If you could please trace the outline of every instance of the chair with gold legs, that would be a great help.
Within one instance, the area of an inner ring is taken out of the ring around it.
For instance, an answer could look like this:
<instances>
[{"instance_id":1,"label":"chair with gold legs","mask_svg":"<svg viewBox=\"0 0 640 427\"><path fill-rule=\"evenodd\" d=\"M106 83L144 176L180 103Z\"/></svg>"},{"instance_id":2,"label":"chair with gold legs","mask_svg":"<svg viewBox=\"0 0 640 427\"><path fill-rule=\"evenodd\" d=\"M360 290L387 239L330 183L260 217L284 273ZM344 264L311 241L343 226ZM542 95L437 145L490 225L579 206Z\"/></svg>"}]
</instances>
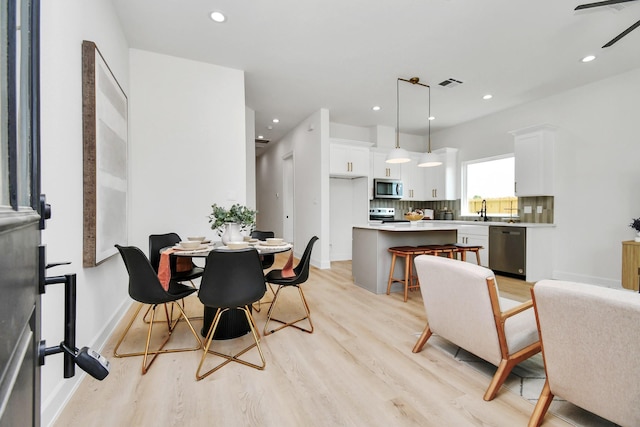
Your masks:
<instances>
[{"instance_id":1,"label":"chair with gold legs","mask_svg":"<svg viewBox=\"0 0 640 427\"><path fill-rule=\"evenodd\" d=\"M196 289L171 280L168 291L164 290L146 255L138 247L115 245L122 257L129 275L129 295L139 303L138 307L118 341L114 350L114 357L143 356L142 365L142 375L146 373L158 354L187 351L195 351L202 347L202 343L191 323L185 314L183 308L178 304L172 304L171 307L177 307L181 315L174 321L167 307L167 303L173 303L194 293ZM130 353L118 353L119 349L137 317L141 309L146 304L151 305L151 319L148 324L148 328L144 350ZM164 348L173 333L180 319L184 319L197 343L194 347L166 349ZM166 318L167 336L156 350L149 350L153 330L156 311L159 306L164 308ZM147 364L149 355L153 356Z\"/></svg>"},{"instance_id":2,"label":"chair with gold legs","mask_svg":"<svg viewBox=\"0 0 640 427\"><path fill-rule=\"evenodd\" d=\"M253 247L242 250L226 251L212 251L208 256L198 295L199 299L206 307L217 309L206 336L204 351L196 372L196 379L201 380L231 362L237 362L256 369L263 370L266 364L260 345L260 336L251 312L251 305L262 298L266 290L265 280L258 252ZM250 345L234 354L225 354L211 349L215 334L220 324L221 315L231 310L243 310L254 340ZM202 374L203 366L209 354L219 356L225 360ZM261 362L260 364L250 362L239 358L253 348L257 348Z\"/></svg>"},{"instance_id":3,"label":"chair with gold legs","mask_svg":"<svg viewBox=\"0 0 640 427\"><path fill-rule=\"evenodd\" d=\"M268 238L274 238L276 234L272 231L267 231L253 230L251 233L251 237L259 240L264 241ZM262 265L263 271L272 267L275 261L275 254L264 254L260 256L260 260ZM253 309L260 313L261 309L262 301L258 301L258 304L253 306ZM268 286L273 296L275 292L271 286ZM269 304L273 301L265 301L264 304Z\"/></svg>"},{"instance_id":4,"label":"chair with gold legs","mask_svg":"<svg viewBox=\"0 0 640 427\"><path fill-rule=\"evenodd\" d=\"M313 333L314 328L311 320L309 307L305 298L301 285L307 281L309 274L311 255L314 243L319 239L314 235L308 243L302 256L298 264L293 270L294 275L291 277L283 277L283 270L277 269L269 271L265 277L266 282L278 286L272 303L269 309L263 332L267 335L289 326L293 327L308 333ZM281 292L285 287L293 287L297 288L305 313L304 317L291 321L285 321L273 318L272 316ZM309 330L295 324L304 320L308 320L309 324ZM269 329L269 323L272 321L283 324L275 329Z\"/></svg>"}]
</instances>

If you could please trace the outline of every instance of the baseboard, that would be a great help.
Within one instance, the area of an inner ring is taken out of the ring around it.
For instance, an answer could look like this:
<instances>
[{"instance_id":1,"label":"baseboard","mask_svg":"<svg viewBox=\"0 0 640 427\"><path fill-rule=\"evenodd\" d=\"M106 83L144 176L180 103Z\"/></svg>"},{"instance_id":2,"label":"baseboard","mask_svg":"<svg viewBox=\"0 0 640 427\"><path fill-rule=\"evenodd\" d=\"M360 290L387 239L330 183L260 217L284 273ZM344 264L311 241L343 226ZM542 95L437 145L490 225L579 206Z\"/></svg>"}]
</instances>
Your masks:
<instances>
[{"instance_id":1,"label":"baseboard","mask_svg":"<svg viewBox=\"0 0 640 427\"><path fill-rule=\"evenodd\" d=\"M621 281L593 276L584 275L573 273L554 270L552 274L552 278L558 280L570 281L589 284L596 285L609 288L618 289L622 289Z\"/></svg>"},{"instance_id":2,"label":"baseboard","mask_svg":"<svg viewBox=\"0 0 640 427\"><path fill-rule=\"evenodd\" d=\"M87 374L76 366L76 375L72 378L62 380L47 399L42 403L41 410L41 424L44 426L51 426L55 421L77 389ZM128 310L133 301L127 296L93 341L88 346L100 353L109 338Z\"/></svg>"}]
</instances>

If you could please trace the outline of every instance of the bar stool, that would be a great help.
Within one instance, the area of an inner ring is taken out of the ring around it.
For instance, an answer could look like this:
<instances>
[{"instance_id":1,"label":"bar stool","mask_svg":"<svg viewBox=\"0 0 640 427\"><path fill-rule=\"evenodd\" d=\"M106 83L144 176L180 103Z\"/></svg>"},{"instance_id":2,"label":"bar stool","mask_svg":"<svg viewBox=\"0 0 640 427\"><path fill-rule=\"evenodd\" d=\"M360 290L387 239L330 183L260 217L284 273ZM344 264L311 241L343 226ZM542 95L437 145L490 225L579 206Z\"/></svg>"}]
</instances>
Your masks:
<instances>
[{"instance_id":1,"label":"bar stool","mask_svg":"<svg viewBox=\"0 0 640 427\"><path fill-rule=\"evenodd\" d=\"M432 244L430 245L422 245L418 246L419 249L427 251L431 254L438 256L443 255L447 257L453 259L455 254L457 250L457 246L450 244L441 245L437 244Z\"/></svg>"},{"instance_id":2,"label":"bar stool","mask_svg":"<svg viewBox=\"0 0 640 427\"><path fill-rule=\"evenodd\" d=\"M480 245L471 245L459 244L455 244L456 248L456 252L461 254L461 260L466 262L466 252L474 252L476 256L477 265L481 265L479 250L484 248Z\"/></svg>"},{"instance_id":3,"label":"bar stool","mask_svg":"<svg viewBox=\"0 0 640 427\"><path fill-rule=\"evenodd\" d=\"M399 246L387 248L392 255L387 291L387 295L389 295L393 283L397 282L403 284L404 288L404 302L406 302L408 298L408 291L419 288L419 283L417 275L413 274L413 259L415 256L424 254L430 252L430 250L411 246ZM397 257L404 258L404 278L395 278L394 273Z\"/></svg>"}]
</instances>

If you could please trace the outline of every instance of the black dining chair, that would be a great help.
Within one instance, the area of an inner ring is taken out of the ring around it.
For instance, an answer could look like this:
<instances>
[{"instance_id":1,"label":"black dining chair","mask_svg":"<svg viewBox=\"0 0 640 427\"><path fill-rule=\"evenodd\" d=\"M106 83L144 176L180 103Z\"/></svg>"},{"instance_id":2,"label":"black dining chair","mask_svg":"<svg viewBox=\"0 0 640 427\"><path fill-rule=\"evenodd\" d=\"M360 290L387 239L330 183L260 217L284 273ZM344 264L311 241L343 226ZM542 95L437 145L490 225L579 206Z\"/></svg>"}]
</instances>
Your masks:
<instances>
[{"instance_id":1,"label":"black dining chair","mask_svg":"<svg viewBox=\"0 0 640 427\"><path fill-rule=\"evenodd\" d=\"M313 333L314 328L311 320L309 308L301 286L308 279L309 275L311 255L313 247L318 238L317 236L313 236L308 243L302 256L298 264L293 270L295 276L289 277L283 277L281 269L274 269L268 272L265 277L266 282L278 286L274 298L267 315L267 319L263 330L265 336L284 328L290 326L309 333ZM287 287L297 287L301 301L306 314L304 317L293 321L285 321L273 318L272 315L280 294L282 290ZM283 324L275 329L269 330L269 321L273 321ZM295 324L306 319L309 323L309 330Z\"/></svg>"},{"instance_id":2,"label":"black dining chair","mask_svg":"<svg viewBox=\"0 0 640 427\"><path fill-rule=\"evenodd\" d=\"M251 304L261 299L266 291L265 281L258 253L253 247L241 250L214 250L207 257L205 269L201 282L198 297L205 306L217 310L206 335L204 351L196 373L196 379L200 380L233 361L261 370L267 365L260 345L260 335L251 312ZM220 317L225 313L235 309L240 310L244 313L253 337L252 344L232 355L221 353L211 349L215 333L220 324ZM210 353L226 360L201 374L205 360ZM256 346L261 360L261 365L238 358Z\"/></svg>"},{"instance_id":3,"label":"black dining chair","mask_svg":"<svg viewBox=\"0 0 640 427\"><path fill-rule=\"evenodd\" d=\"M172 320L173 315L169 313L167 304L175 302L194 293L197 289L172 280L170 281L168 291L165 291L160 282L156 273L144 253L138 247L115 245L122 257L129 275L129 285L128 289L130 297L139 303L127 326L117 342L114 351L114 357L120 357L143 356L142 367L142 375L146 373L158 354L166 353L198 350L202 347L202 343L191 323L187 317L182 307L178 304L171 304L171 311L176 306L181 313L176 320ZM146 304L151 305L151 319L149 323L144 351L125 353L117 353L120 346L129 332L141 309ZM190 329L197 342L196 347L167 349L164 348L170 339L179 320L184 320ZM153 351L149 349L157 309L159 305L164 307L167 327L166 336L159 347ZM153 356L147 365L147 360L149 355Z\"/></svg>"},{"instance_id":4,"label":"black dining chair","mask_svg":"<svg viewBox=\"0 0 640 427\"><path fill-rule=\"evenodd\" d=\"M276 234L272 231L267 231L253 230L250 236L264 242L268 238L274 238ZM273 266L275 259L275 254L262 254L260 258L263 270L265 270ZM252 307L258 312L262 311L261 310L262 301L257 301L259 302ZM275 292L271 286L268 287L275 296ZM265 305L270 303L273 301L264 301Z\"/></svg>"},{"instance_id":5,"label":"black dining chair","mask_svg":"<svg viewBox=\"0 0 640 427\"><path fill-rule=\"evenodd\" d=\"M264 242L268 238L274 238L276 234L272 231L265 231L253 230L251 233L251 237L259 240ZM274 264L275 260L275 256L272 254L266 254L260 256L262 266L263 270L270 268Z\"/></svg>"},{"instance_id":6,"label":"black dining chair","mask_svg":"<svg viewBox=\"0 0 640 427\"><path fill-rule=\"evenodd\" d=\"M153 234L149 236L149 260L155 271L158 272L161 256L160 251L165 248L173 246L180 242L181 240L180 236L176 233L170 232L172 233L160 234ZM176 270L176 259L172 257L171 262L171 269L172 275L171 279L180 282L189 281L193 285L193 280L202 276L204 269L195 265L192 261L191 264L191 269L186 271L178 272Z\"/></svg>"}]
</instances>

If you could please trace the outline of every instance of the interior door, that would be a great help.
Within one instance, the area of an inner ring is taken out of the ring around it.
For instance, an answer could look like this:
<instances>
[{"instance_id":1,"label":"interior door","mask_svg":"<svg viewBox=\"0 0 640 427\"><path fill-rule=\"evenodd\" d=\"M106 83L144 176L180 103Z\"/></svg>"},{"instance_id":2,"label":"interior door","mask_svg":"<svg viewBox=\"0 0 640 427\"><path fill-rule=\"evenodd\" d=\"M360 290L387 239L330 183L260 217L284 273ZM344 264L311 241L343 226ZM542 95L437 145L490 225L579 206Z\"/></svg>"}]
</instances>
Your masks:
<instances>
[{"instance_id":1,"label":"interior door","mask_svg":"<svg viewBox=\"0 0 640 427\"><path fill-rule=\"evenodd\" d=\"M290 154L283 159L283 238L288 242L293 242L295 237L294 234L294 174L293 155Z\"/></svg>"},{"instance_id":2,"label":"interior door","mask_svg":"<svg viewBox=\"0 0 640 427\"><path fill-rule=\"evenodd\" d=\"M40 338L40 295L39 252L41 223L38 211L40 190L39 163L39 102L38 75L39 0L2 0L0 4L0 68L0 107L1 111L0 136L0 246L4 250L0 260L0 369L0 426L40 426L40 374L37 355Z\"/></svg>"}]
</instances>

